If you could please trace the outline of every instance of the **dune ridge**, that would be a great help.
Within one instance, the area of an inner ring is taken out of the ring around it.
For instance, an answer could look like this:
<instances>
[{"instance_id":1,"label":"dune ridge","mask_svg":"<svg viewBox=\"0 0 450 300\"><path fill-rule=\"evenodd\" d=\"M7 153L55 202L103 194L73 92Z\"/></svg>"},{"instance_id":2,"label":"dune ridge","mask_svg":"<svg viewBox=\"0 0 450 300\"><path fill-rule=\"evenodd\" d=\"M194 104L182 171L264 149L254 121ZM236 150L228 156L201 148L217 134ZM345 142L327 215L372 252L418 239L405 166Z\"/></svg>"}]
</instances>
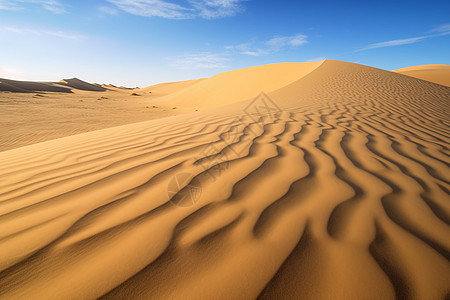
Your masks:
<instances>
[{"instance_id":1,"label":"dune ridge","mask_svg":"<svg viewBox=\"0 0 450 300\"><path fill-rule=\"evenodd\" d=\"M428 81L450 87L450 65L436 64L429 65L423 65L415 66L394 70L393 72L409 76Z\"/></svg>"},{"instance_id":2,"label":"dune ridge","mask_svg":"<svg viewBox=\"0 0 450 300\"><path fill-rule=\"evenodd\" d=\"M91 91L95 91L102 92L107 90L106 88L98 85L88 83L77 78L72 78L70 79L64 79L58 82L58 84L62 84L67 86L71 88L74 88L80 90Z\"/></svg>"},{"instance_id":3,"label":"dune ridge","mask_svg":"<svg viewBox=\"0 0 450 300\"><path fill-rule=\"evenodd\" d=\"M193 79L195 80L190 80L174 82L164 83L154 85L150 86L140 89L136 90L139 92L146 93L150 93L154 96L165 96L173 93L178 92L191 86L204 80L206 79Z\"/></svg>"},{"instance_id":4,"label":"dune ridge","mask_svg":"<svg viewBox=\"0 0 450 300\"><path fill-rule=\"evenodd\" d=\"M251 100L245 92L226 102L204 103L200 100L194 104L208 109L199 112L94 131L6 151L0 153L0 269L0 299L27 298L88 298L121 299L127 298L222 299L316 299L320 298L347 299L445 299L450 293L450 198L449 166L450 142L450 88L394 73L356 64L326 60L309 72L273 86L270 93ZM171 192L173 179L179 174L190 174L192 179ZM195 95L206 79L179 92ZM201 193L192 198L191 184L201 188Z\"/></svg>"},{"instance_id":5,"label":"dune ridge","mask_svg":"<svg viewBox=\"0 0 450 300\"><path fill-rule=\"evenodd\" d=\"M53 92L72 93L71 89L60 86L54 85L50 83L33 82L27 81L20 81L0 78L0 91L21 92L29 93L30 92L42 91Z\"/></svg>"},{"instance_id":6,"label":"dune ridge","mask_svg":"<svg viewBox=\"0 0 450 300\"><path fill-rule=\"evenodd\" d=\"M157 100L155 103L163 104L168 104L174 106L191 107L199 109L206 109L236 103L253 98L259 93L263 92L268 93L281 88L307 75L312 72L321 65L323 61L318 62L296 63L283 63L258 66L220 73L212 77L197 82L189 87L170 94Z\"/></svg>"}]
</instances>

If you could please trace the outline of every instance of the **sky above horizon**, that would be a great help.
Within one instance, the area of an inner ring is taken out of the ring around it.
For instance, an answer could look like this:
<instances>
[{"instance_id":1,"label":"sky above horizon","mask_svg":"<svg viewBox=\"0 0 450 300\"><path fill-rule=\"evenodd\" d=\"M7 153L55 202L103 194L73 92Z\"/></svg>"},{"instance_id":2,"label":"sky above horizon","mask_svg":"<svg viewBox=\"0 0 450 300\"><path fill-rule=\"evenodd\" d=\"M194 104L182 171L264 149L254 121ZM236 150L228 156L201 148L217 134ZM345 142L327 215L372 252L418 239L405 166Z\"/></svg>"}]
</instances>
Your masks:
<instances>
[{"instance_id":1,"label":"sky above horizon","mask_svg":"<svg viewBox=\"0 0 450 300\"><path fill-rule=\"evenodd\" d=\"M358 63L388 70L423 64L450 64L450 1L295 1L235 0L37 0L0 0L0 77L20 80L57 81L64 78L76 77L89 82L108 83L133 87L143 87L158 83L208 77L221 72L263 64L286 62L302 62L334 59Z\"/></svg>"}]
</instances>

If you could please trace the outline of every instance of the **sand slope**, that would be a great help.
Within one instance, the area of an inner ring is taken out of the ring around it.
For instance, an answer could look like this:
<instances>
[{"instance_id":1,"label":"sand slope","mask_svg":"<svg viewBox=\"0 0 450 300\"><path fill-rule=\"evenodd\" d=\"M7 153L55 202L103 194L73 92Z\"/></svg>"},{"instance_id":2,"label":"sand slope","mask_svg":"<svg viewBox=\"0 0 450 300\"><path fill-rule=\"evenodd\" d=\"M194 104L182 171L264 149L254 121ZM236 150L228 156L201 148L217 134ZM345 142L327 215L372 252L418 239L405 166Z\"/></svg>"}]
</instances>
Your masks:
<instances>
[{"instance_id":1,"label":"sand slope","mask_svg":"<svg viewBox=\"0 0 450 300\"><path fill-rule=\"evenodd\" d=\"M20 81L0 78L0 91L23 92L34 92L39 91L56 92L71 93L71 89L48 83L35 82L25 81Z\"/></svg>"},{"instance_id":2,"label":"sand slope","mask_svg":"<svg viewBox=\"0 0 450 300\"><path fill-rule=\"evenodd\" d=\"M85 298L126 299L444 299L450 294L450 198L449 194L450 88L394 73L355 64L326 60L307 74L270 88L274 92L243 102L225 101L226 107L199 101L194 104L214 108L200 112L95 131L24 147L0 153L0 299L78 299ZM197 89L206 79L187 89ZM236 99L249 98L245 91Z\"/></svg>"},{"instance_id":3,"label":"sand slope","mask_svg":"<svg viewBox=\"0 0 450 300\"><path fill-rule=\"evenodd\" d=\"M221 73L196 83L190 87L171 94L158 100L156 103L167 104L173 106L190 107L200 109L211 108L223 105L235 103L247 100L262 92L268 93L285 86L305 76L323 63L321 62L297 63L284 63L259 66L242 69Z\"/></svg>"},{"instance_id":4,"label":"sand slope","mask_svg":"<svg viewBox=\"0 0 450 300\"><path fill-rule=\"evenodd\" d=\"M140 89L136 89L136 92L146 94L152 94L152 96L164 96L178 92L204 80L205 79L196 79L194 80L190 80L175 82L163 83L147 87Z\"/></svg>"},{"instance_id":5,"label":"sand slope","mask_svg":"<svg viewBox=\"0 0 450 300\"><path fill-rule=\"evenodd\" d=\"M57 83L62 84L67 86L73 88L80 90L93 91L106 91L106 88L103 87L98 85L88 83L77 78L74 78L70 79L64 79Z\"/></svg>"},{"instance_id":6,"label":"sand slope","mask_svg":"<svg viewBox=\"0 0 450 300\"><path fill-rule=\"evenodd\" d=\"M103 92L87 91L73 89L71 93L40 92L32 93L0 92L0 152L36 143L80 133L122 125L180 114L181 110L150 105L148 97L138 97L132 96L132 90L117 88L119 89L109 89Z\"/></svg>"},{"instance_id":7,"label":"sand slope","mask_svg":"<svg viewBox=\"0 0 450 300\"><path fill-rule=\"evenodd\" d=\"M394 72L409 76L436 83L446 86L450 86L450 65L434 64L429 65L422 65L404 68L392 71Z\"/></svg>"}]
</instances>

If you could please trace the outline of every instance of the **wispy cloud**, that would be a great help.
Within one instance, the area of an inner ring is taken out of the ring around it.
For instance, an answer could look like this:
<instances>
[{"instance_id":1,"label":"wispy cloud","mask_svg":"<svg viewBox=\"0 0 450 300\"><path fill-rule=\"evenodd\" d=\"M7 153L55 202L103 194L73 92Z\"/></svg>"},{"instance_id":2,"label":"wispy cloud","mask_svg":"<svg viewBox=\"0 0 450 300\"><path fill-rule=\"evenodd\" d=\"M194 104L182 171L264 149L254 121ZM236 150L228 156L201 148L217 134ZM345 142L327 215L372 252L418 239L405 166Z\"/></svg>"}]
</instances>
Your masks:
<instances>
[{"instance_id":1,"label":"wispy cloud","mask_svg":"<svg viewBox=\"0 0 450 300\"><path fill-rule=\"evenodd\" d=\"M433 29L429 31L431 34L416 37L401 39L394 40L383 42L374 43L367 46L363 48L356 50L356 52L379 48L404 45L417 43L427 39L450 34L450 24L444 24Z\"/></svg>"},{"instance_id":2,"label":"wispy cloud","mask_svg":"<svg viewBox=\"0 0 450 300\"><path fill-rule=\"evenodd\" d=\"M317 57L307 60L307 62L315 62L322 61L326 59L326 57Z\"/></svg>"},{"instance_id":3,"label":"wispy cloud","mask_svg":"<svg viewBox=\"0 0 450 300\"><path fill-rule=\"evenodd\" d=\"M234 46L227 46L226 49L237 52L240 54L252 56L261 56L266 55L280 51L284 48L288 47L295 48L302 45L307 43L307 36L302 34L298 34L291 36L276 36L266 41L261 43L253 42L245 43Z\"/></svg>"},{"instance_id":4,"label":"wispy cloud","mask_svg":"<svg viewBox=\"0 0 450 300\"><path fill-rule=\"evenodd\" d=\"M171 19L182 19L191 18L192 13L191 10L180 5L171 3L161 0L107 0L111 3L115 5L119 9L131 14L140 16L153 17L161 17Z\"/></svg>"},{"instance_id":5,"label":"wispy cloud","mask_svg":"<svg viewBox=\"0 0 450 300\"><path fill-rule=\"evenodd\" d=\"M231 46L224 47L224 51L218 53L204 52L184 55L174 59L172 57L170 65L175 68L180 69L215 69L227 67L226 63L234 56L238 54L253 56L262 56L277 52L284 48L288 47L295 48L307 43L307 35L298 34L291 36L276 36L263 42L258 43L254 41Z\"/></svg>"},{"instance_id":6,"label":"wispy cloud","mask_svg":"<svg viewBox=\"0 0 450 300\"><path fill-rule=\"evenodd\" d=\"M56 0L0 0L0 9L7 10L19 10L24 9L24 5L27 4L35 4L48 11L57 14L61 14L66 12L66 10L63 4Z\"/></svg>"},{"instance_id":7,"label":"wispy cloud","mask_svg":"<svg viewBox=\"0 0 450 300\"><path fill-rule=\"evenodd\" d=\"M302 34L296 34L298 35L290 36L278 36L271 39L271 40L267 41L267 44L272 47L278 48L282 48L287 46L291 46L296 47L304 44L307 43L307 36Z\"/></svg>"},{"instance_id":8,"label":"wispy cloud","mask_svg":"<svg viewBox=\"0 0 450 300\"><path fill-rule=\"evenodd\" d=\"M171 19L190 19L198 17L206 19L213 19L233 16L244 10L241 4L244 0L189 0L187 6L185 6L164 0L106 0L114 5L119 9L128 13L140 16L151 17L161 17Z\"/></svg>"},{"instance_id":9,"label":"wispy cloud","mask_svg":"<svg viewBox=\"0 0 450 300\"><path fill-rule=\"evenodd\" d=\"M63 31L59 30L46 30L32 29L24 28L8 27L4 27L3 30L6 31L18 34L29 34L37 36L49 36L54 37L71 40L80 40L84 38L84 36Z\"/></svg>"},{"instance_id":10,"label":"wispy cloud","mask_svg":"<svg viewBox=\"0 0 450 300\"><path fill-rule=\"evenodd\" d=\"M21 9L21 8L11 1L0 0L0 9L3 10L17 10Z\"/></svg>"},{"instance_id":11,"label":"wispy cloud","mask_svg":"<svg viewBox=\"0 0 450 300\"><path fill-rule=\"evenodd\" d=\"M232 46L226 46L225 49L230 52L232 53L236 53L252 56L260 56L268 54L268 49L264 49L268 47L258 47L254 42L250 42L248 43L244 43Z\"/></svg>"},{"instance_id":12,"label":"wispy cloud","mask_svg":"<svg viewBox=\"0 0 450 300\"><path fill-rule=\"evenodd\" d=\"M226 67L225 63L229 60L224 54L218 54L206 52L206 53L189 54L175 59L171 62L171 66L175 68L184 70L191 69L213 69L222 68Z\"/></svg>"},{"instance_id":13,"label":"wispy cloud","mask_svg":"<svg viewBox=\"0 0 450 300\"><path fill-rule=\"evenodd\" d=\"M423 36L419 37L410 38L394 40L384 42L374 43L367 46L361 49L358 50L361 51L372 49L387 47L403 45L416 43L423 40L427 38L427 36Z\"/></svg>"},{"instance_id":14,"label":"wispy cloud","mask_svg":"<svg viewBox=\"0 0 450 300\"><path fill-rule=\"evenodd\" d=\"M118 10L112 7L106 6L102 6L98 7L98 10L103 14L112 15L116 15L120 12Z\"/></svg>"},{"instance_id":15,"label":"wispy cloud","mask_svg":"<svg viewBox=\"0 0 450 300\"><path fill-rule=\"evenodd\" d=\"M430 32L450 32L450 24L445 24L438 26L432 29Z\"/></svg>"},{"instance_id":16,"label":"wispy cloud","mask_svg":"<svg viewBox=\"0 0 450 300\"><path fill-rule=\"evenodd\" d=\"M233 16L243 11L243 8L241 4L242 0L191 0L190 2L194 9L200 17L207 19L211 19L229 17Z\"/></svg>"}]
</instances>

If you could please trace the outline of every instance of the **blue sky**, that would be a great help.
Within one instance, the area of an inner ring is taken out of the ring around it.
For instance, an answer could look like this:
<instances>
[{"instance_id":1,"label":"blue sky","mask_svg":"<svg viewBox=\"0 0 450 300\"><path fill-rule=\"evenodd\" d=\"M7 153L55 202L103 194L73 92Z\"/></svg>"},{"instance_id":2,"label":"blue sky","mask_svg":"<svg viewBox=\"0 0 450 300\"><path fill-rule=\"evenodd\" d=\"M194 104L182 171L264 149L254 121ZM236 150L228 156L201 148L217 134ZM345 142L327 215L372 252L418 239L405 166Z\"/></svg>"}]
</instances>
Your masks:
<instances>
[{"instance_id":1,"label":"blue sky","mask_svg":"<svg viewBox=\"0 0 450 300\"><path fill-rule=\"evenodd\" d=\"M282 62L300 62L320 60L327 58L354 62L389 70L420 64L450 64L450 1L304 1L226 0L66 0L0 0L0 77L27 80L44 80L55 81L64 78L77 77L87 81L141 87L162 82L208 77L220 72L257 65Z\"/></svg>"}]
</instances>

